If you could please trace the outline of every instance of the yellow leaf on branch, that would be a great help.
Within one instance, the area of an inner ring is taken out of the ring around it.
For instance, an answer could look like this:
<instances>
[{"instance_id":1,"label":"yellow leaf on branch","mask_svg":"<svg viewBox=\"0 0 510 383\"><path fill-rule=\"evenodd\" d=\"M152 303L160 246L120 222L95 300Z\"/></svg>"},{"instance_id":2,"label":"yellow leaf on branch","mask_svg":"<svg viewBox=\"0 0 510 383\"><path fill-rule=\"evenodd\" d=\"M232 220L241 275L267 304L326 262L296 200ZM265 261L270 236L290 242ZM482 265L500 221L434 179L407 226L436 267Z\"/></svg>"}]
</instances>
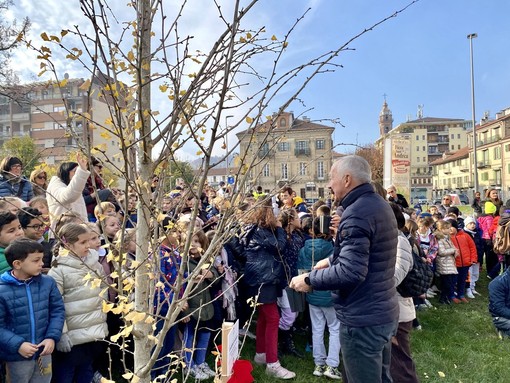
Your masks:
<instances>
[{"instance_id":1,"label":"yellow leaf on branch","mask_svg":"<svg viewBox=\"0 0 510 383\"><path fill-rule=\"evenodd\" d=\"M41 35L41 37L44 41L48 41L50 40L48 36L44 31L43 33L41 33L40 37Z\"/></svg>"},{"instance_id":2,"label":"yellow leaf on branch","mask_svg":"<svg viewBox=\"0 0 510 383\"><path fill-rule=\"evenodd\" d=\"M252 118L248 116L246 117L246 121L249 125L250 124L253 122L253 118Z\"/></svg>"}]
</instances>

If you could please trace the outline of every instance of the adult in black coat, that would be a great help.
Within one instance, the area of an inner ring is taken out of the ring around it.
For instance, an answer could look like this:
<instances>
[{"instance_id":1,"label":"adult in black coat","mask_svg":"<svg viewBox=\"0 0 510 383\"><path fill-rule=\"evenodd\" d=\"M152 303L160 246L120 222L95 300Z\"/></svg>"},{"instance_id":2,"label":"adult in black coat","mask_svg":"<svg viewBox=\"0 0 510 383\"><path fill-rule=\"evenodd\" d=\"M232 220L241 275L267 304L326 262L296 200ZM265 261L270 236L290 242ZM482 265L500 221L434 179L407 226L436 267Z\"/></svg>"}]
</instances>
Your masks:
<instances>
[{"instance_id":1,"label":"adult in black coat","mask_svg":"<svg viewBox=\"0 0 510 383\"><path fill-rule=\"evenodd\" d=\"M397 194L397 191L395 186L394 185L390 185L387 189L388 201L395 203L401 207L402 209L407 207L408 209L409 205L405 197L401 194Z\"/></svg>"},{"instance_id":2,"label":"adult in black coat","mask_svg":"<svg viewBox=\"0 0 510 383\"><path fill-rule=\"evenodd\" d=\"M376 194L370 184L371 172L369 164L361 157L352 155L340 158L331 169L329 186L344 209L335 240L335 252L330 258L319 262L313 272L292 278L291 287L299 291L309 292L312 288L318 290L333 290L336 310L341 323L340 340L342 346L343 364L349 382L365 382L390 381L391 338L396 332L398 323L399 311L394 279L398 231L394 214L388 203L380 196Z\"/></svg>"}]
</instances>

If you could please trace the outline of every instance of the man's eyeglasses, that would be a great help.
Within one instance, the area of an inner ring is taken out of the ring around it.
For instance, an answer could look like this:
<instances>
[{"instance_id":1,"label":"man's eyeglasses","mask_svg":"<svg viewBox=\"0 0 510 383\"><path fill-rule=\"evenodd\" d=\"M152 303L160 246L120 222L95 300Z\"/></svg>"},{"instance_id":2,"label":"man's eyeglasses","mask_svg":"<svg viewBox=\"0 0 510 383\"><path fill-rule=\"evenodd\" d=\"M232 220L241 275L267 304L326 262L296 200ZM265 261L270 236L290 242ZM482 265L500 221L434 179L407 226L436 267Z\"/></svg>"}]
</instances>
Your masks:
<instances>
[{"instance_id":1,"label":"man's eyeglasses","mask_svg":"<svg viewBox=\"0 0 510 383\"><path fill-rule=\"evenodd\" d=\"M26 228L31 228L37 231L38 230L40 230L46 226L42 224L38 224L36 225L27 225Z\"/></svg>"},{"instance_id":2,"label":"man's eyeglasses","mask_svg":"<svg viewBox=\"0 0 510 383\"><path fill-rule=\"evenodd\" d=\"M450 198L443 198L443 201L450 201Z\"/></svg>"}]
</instances>

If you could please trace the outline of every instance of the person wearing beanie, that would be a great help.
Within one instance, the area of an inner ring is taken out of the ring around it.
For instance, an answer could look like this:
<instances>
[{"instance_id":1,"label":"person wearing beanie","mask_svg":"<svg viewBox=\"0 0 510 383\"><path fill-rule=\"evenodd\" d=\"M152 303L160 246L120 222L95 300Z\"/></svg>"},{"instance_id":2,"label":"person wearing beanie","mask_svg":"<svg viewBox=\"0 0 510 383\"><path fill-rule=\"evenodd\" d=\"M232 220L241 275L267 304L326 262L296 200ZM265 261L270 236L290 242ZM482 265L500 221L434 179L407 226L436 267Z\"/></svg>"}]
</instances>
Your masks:
<instances>
[{"instance_id":1,"label":"person wearing beanie","mask_svg":"<svg viewBox=\"0 0 510 383\"><path fill-rule=\"evenodd\" d=\"M467 280L470 267L478 261L476 246L472 238L461 229L458 228L458 223L454 220L450 220L452 226L450 238L453 244L458 250L458 256L455 257L455 261L457 270L457 277L455 283L457 296L451 299L455 304L463 302L468 303L469 302L465 296L466 288L466 280Z\"/></svg>"},{"instance_id":2,"label":"person wearing beanie","mask_svg":"<svg viewBox=\"0 0 510 383\"><path fill-rule=\"evenodd\" d=\"M473 240L475 244L477 253L477 262L472 265L469 270L470 280L469 288L466 291L466 297L471 299L475 298L475 295L480 295L476 290L476 283L479 279L480 265L483 264L484 248L484 241L482 238L482 230L478 227L475 218L469 216L464 219L464 230Z\"/></svg>"},{"instance_id":3,"label":"person wearing beanie","mask_svg":"<svg viewBox=\"0 0 510 383\"><path fill-rule=\"evenodd\" d=\"M6 156L0 163L0 197L14 196L19 198L26 202L33 198L33 190L32 185L28 179L24 176L22 174L23 165L21 160L17 157Z\"/></svg>"}]
</instances>

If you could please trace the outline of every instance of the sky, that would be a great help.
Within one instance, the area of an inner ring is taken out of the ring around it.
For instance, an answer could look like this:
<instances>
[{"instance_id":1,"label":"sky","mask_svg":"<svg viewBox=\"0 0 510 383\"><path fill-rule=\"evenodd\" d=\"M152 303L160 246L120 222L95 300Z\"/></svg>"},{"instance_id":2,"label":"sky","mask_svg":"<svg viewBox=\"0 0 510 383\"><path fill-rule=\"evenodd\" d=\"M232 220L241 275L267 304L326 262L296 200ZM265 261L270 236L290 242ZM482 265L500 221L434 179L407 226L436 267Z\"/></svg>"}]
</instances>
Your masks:
<instances>
[{"instance_id":1,"label":"sky","mask_svg":"<svg viewBox=\"0 0 510 383\"><path fill-rule=\"evenodd\" d=\"M476 121L480 120L486 110L492 118L499 111L510 106L508 91L510 87L510 24L508 20L510 0L420 0L402 13L350 43L350 50L342 52L334 62L343 66L330 73L324 73L313 79L300 96L300 102L293 103L288 109L294 113L329 125L332 119L340 121L335 127L334 142L339 152L348 153L354 150L353 144L362 145L373 143L379 136L378 118L385 96L393 115L395 125L416 118L418 105L423 105L423 117L436 117L472 119L471 97L470 52L468 34L477 33L478 37L473 40L475 83ZM412 0L261 0L248 20L254 28L261 26L281 37L307 8L311 9L293 32L281 64L283 69L303 63L320 54L337 48L362 31L409 4ZM18 18L28 16L32 21L32 35L35 41L42 31L55 31L77 25L87 31L91 27L83 20L77 0L46 0L43 6L36 0L16 0L10 15ZM215 34L220 32L212 0L189 0L185 31L195 36L195 45L207 51ZM25 80L39 68L32 54L23 48L16 52L14 66ZM62 70L70 73L72 77L87 77L80 68L70 67L63 61L57 61ZM127 12L126 1L118 0L108 2L119 17ZM290 87L281 94L270 107L269 114L296 88ZM232 0L219 0L226 11L232 8ZM187 148L184 157L192 157L193 149ZM168 0L174 8L178 0ZM236 118L244 113L238 111ZM234 134L229 140L236 140Z\"/></svg>"}]
</instances>

